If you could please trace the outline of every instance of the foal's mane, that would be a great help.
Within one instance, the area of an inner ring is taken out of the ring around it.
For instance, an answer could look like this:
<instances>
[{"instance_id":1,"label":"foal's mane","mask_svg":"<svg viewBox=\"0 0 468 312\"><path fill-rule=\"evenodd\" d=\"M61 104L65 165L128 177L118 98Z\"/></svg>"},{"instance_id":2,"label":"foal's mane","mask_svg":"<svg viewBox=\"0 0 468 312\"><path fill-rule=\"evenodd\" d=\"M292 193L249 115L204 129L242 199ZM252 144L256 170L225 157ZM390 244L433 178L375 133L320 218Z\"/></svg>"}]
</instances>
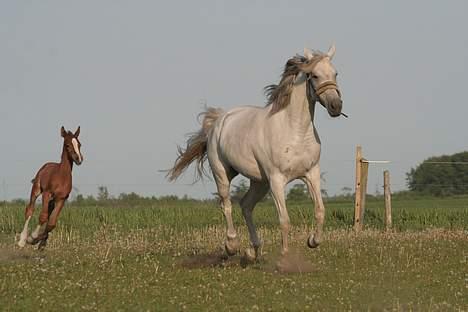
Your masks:
<instances>
[{"instance_id":1,"label":"foal's mane","mask_svg":"<svg viewBox=\"0 0 468 312\"><path fill-rule=\"evenodd\" d=\"M280 81L278 85L274 84L268 85L264 88L264 92L267 98L267 106L272 104L272 108L270 114L274 114L280 111L289 105L290 101L290 98L294 82L297 75L300 71L304 71L306 69L311 69L320 61L328 55L319 51L313 51L313 57L309 61L306 57L299 55L294 56L287 61Z\"/></svg>"}]
</instances>

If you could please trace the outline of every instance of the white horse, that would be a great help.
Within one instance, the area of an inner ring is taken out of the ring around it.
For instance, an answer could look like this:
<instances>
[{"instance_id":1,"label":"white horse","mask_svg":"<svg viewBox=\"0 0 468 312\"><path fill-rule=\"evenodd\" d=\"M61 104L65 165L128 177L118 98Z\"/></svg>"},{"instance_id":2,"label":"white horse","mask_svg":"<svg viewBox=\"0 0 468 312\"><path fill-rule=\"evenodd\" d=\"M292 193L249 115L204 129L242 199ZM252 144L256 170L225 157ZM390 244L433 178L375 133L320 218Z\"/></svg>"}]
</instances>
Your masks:
<instances>
[{"instance_id":1,"label":"white horse","mask_svg":"<svg viewBox=\"0 0 468 312\"><path fill-rule=\"evenodd\" d=\"M168 172L168 179L172 181L178 178L191 163L196 160L198 177L204 173L204 162L207 157L217 187L222 209L227 223L227 239L224 246L229 256L238 252L240 243L231 217L230 182L236 175L241 174L250 179L250 188L240 202L253 248L247 248L245 254L251 261L258 257L261 244L252 219L252 212L256 204L270 189L278 212L282 238L282 255L288 253L288 234L290 222L286 206L284 189L287 183L296 179L304 180L315 203L316 232L309 236L307 243L310 248L316 248L321 241L325 213L320 188L320 169L319 164L321 145L319 137L313 123L315 105L317 101L326 108L330 116L337 117L341 115L342 104L341 95L336 82L337 73L331 62L336 50L333 44L327 53L304 49L304 56L295 56L287 61L279 84L267 86L265 90L268 100L267 107L239 107L225 112L220 109L208 108L203 114L202 128L188 139L186 149L180 148L174 167Z\"/></svg>"}]
</instances>

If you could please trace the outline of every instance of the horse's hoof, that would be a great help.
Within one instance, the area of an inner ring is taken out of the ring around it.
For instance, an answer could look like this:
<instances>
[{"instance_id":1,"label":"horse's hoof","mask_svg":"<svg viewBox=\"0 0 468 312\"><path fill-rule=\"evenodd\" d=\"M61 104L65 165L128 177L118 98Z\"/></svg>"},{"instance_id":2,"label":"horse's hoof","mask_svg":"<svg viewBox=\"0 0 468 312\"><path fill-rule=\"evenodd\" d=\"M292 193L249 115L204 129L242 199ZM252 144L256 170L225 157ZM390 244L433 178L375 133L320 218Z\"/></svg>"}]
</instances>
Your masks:
<instances>
[{"instance_id":1,"label":"horse's hoof","mask_svg":"<svg viewBox=\"0 0 468 312\"><path fill-rule=\"evenodd\" d=\"M234 256L239 250L240 243L237 237L232 239L230 239L226 240L225 244L225 248L226 252L229 256Z\"/></svg>"},{"instance_id":2,"label":"horse's hoof","mask_svg":"<svg viewBox=\"0 0 468 312\"><path fill-rule=\"evenodd\" d=\"M257 252L252 248L246 248L244 252L244 254L245 260L251 263L254 263L257 259Z\"/></svg>"},{"instance_id":3,"label":"horse's hoof","mask_svg":"<svg viewBox=\"0 0 468 312\"><path fill-rule=\"evenodd\" d=\"M313 234L311 235L310 236L307 241L307 244L309 248L317 248L319 245L320 244L319 241L316 240L314 235Z\"/></svg>"},{"instance_id":4,"label":"horse's hoof","mask_svg":"<svg viewBox=\"0 0 468 312\"><path fill-rule=\"evenodd\" d=\"M17 244L18 244L19 247L22 248L26 245L26 240L22 239L20 239Z\"/></svg>"}]
</instances>

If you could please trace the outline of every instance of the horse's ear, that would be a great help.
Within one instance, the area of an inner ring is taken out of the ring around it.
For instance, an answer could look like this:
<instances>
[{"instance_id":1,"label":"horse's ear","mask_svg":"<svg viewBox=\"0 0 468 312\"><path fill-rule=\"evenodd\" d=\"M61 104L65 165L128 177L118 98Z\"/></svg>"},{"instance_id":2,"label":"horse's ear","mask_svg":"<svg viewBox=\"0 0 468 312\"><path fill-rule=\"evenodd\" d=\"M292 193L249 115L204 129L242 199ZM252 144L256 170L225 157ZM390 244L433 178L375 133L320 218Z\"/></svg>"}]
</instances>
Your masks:
<instances>
[{"instance_id":1,"label":"horse's ear","mask_svg":"<svg viewBox=\"0 0 468 312\"><path fill-rule=\"evenodd\" d=\"M66 131L64 127L62 125L61 130L61 136L64 137L65 137L66 133Z\"/></svg>"},{"instance_id":2,"label":"horse's ear","mask_svg":"<svg viewBox=\"0 0 468 312\"><path fill-rule=\"evenodd\" d=\"M327 55L330 59L331 60L335 54L336 50L335 44L333 43L329 49L327 53Z\"/></svg>"},{"instance_id":3,"label":"horse's ear","mask_svg":"<svg viewBox=\"0 0 468 312\"><path fill-rule=\"evenodd\" d=\"M80 132L80 127L79 125L76 131L75 130L74 136L77 138L79 136Z\"/></svg>"},{"instance_id":4,"label":"horse's ear","mask_svg":"<svg viewBox=\"0 0 468 312\"><path fill-rule=\"evenodd\" d=\"M311 60L313 58L313 54L311 50L305 47L304 50L304 56L305 56L307 60Z\"/></svg>"}]
</instances>

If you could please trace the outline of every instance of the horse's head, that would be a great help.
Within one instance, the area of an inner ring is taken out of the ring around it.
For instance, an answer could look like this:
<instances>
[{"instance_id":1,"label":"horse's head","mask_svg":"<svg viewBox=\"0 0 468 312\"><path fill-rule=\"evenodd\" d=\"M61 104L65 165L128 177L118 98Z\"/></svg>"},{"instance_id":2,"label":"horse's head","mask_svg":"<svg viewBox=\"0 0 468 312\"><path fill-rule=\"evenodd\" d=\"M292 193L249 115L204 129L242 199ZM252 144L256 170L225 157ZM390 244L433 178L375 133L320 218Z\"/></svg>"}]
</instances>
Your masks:
<instances>
[{"instance_id":1,"label":"horse's head","mask_svg":"<svg viewBox=\"0 0 468 312\"><path fill-rule=\"evenodd\" d=\"M78 138L80 133L80 127L78 127L74 134L70 131L66 131L64 127L62 125L61 130L61 135L64 139L64 147L70 159L72 159L75 164L80 165L83 161L83 157L80 150L81 146L81 144Z\"/></svg>"},{"instance_id":2,"label":"horse's head","mask_svg":"<svg viewBox=\"0 0 468 312\"><path fill-rule=\"evenodd\" d=\"M301 66L301 70L308 76L309 85L313 91L311 94L312 98L319 101L327 110L330 116L337 117L341 115L342 105L341 93L340 92L336 80L337 76L337 72L331 62L332 59L335 53L335 47L333 44L327 53L322 55L315 54L308 49L304 49L304 56L308 61Z\"/></svg>"}]
</instances>

